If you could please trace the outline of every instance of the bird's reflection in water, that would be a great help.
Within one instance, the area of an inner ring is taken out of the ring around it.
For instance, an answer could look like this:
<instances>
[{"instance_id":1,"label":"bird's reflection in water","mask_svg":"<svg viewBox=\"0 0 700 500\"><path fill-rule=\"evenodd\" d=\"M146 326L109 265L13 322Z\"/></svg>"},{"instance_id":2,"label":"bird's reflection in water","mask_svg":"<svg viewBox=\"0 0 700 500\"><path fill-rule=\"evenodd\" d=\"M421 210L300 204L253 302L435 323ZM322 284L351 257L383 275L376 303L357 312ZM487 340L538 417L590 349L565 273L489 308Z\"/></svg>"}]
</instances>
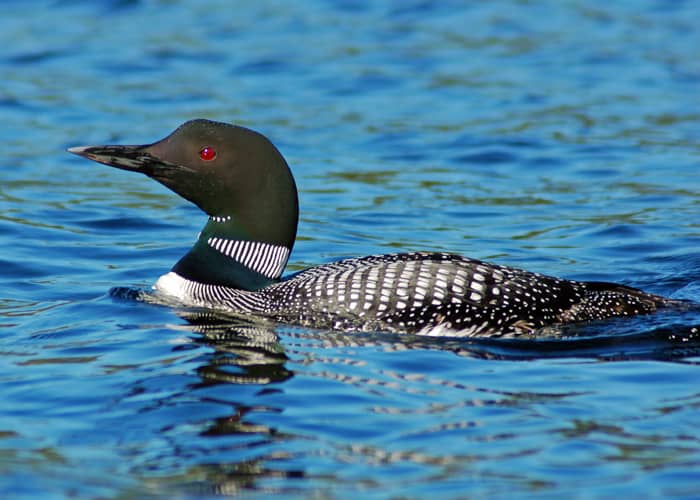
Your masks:
<instances>
[{"instance_id":1,"label":"bird's reflection in water","mask_svg":"<svg viewBox=\"0 0 700 500\"><path fill-rule=\"evenodd\" d=\"M178 315L189 323L188 329L200 335L199 342L206 344L215 349L215 353L209 363L198 370L198 374L204 383L213 383L254 384L265 385L289 379L293 374L285 365L288 359L276 333L273 325L210 311L186 311L178 311Z\"/></svg>"}]
</instances>

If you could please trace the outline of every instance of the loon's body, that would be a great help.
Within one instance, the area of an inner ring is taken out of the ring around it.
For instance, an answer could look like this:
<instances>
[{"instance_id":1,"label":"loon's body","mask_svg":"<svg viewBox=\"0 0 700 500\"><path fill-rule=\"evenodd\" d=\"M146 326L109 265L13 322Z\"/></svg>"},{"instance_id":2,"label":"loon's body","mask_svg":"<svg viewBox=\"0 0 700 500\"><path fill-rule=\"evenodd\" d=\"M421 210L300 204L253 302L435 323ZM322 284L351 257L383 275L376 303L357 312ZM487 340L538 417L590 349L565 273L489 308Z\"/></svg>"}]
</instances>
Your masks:
<instances>
[{"instance_id":1,"label":"loon's body","mask_svg":"<svg viewBox=\"0 0 700 500\"><path fill-rule=\"evenodd\" d=\"M162 141L142 146L93 146L70 148L73 153L118 168L145 173L200 207L210 217L193 248L154 286L159 292L176 297L184 303L265 317L276 321L316 327L349 330L402 332L433 335L478 336L510 336L531 333L551 325L651 313L674 301L619 284L565 280L444 253L409 253L377 255L316 266L286 278L281 278L295 239L298 219L298 202L295 181L282 155L265 137L249 129L206 120L188 121Z\"/></svg>"}]
</instances>

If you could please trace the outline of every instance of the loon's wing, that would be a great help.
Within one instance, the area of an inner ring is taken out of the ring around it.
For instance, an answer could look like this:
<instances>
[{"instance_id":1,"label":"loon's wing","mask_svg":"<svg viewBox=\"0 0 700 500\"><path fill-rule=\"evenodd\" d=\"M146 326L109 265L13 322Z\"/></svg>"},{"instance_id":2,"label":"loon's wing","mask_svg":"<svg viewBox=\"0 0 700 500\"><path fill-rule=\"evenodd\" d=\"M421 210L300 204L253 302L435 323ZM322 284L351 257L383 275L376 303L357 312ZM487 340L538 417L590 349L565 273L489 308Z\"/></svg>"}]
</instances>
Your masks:
<instances>
[{"instance_id":1,"label":"loon's wing","mask_svg":"<svg viewBox=\"0 0 700 500\"><path fill-rule=\"evenodd\" d=\"M548 325L652 312L665 303L665 299L626 286L606 283L570 281L450 254L417 252L411 253L379 255L343 260L311 268L269 288L270 302L283 305L273 316L284 321L292 321L315 327L365 331L382 330L423 334L468 336L483 335L497 336L526 334Z\"/></svg>"},{"instance_id":2,"label":"loon's wing","mask_svg":"<svg viewBox=\"0 0 700 500\"><path fill-rule=\"evenodd\" d=\"M392 330L413 333L430 333L431 329L451 330L463 335L478 335L531 331L542 326L559 321L560 315L582 299L584 293L583 284L550 277L449 254L420 252L414 253L380 255L339 261L311 268L269 288L271 301L285 305L276 316L285 321L294 320L310 326L366 330Z\"/></svg>"}]
</instances>

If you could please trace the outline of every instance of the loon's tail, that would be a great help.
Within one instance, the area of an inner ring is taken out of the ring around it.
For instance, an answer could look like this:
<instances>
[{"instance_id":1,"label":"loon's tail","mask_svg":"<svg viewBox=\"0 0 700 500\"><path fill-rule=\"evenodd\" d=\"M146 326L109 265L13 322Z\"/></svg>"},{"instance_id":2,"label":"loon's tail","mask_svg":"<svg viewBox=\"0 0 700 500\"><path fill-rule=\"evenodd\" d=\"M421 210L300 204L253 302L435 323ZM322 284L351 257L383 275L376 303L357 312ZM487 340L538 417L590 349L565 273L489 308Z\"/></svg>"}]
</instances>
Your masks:
<instances>
[{"instance_id":1,"label":"loon's tail","mask_svg":"<svg viewBox=\"0 0 700 500\"><path fill-rule=\"evenodd\" d=\"M663 308L679 308L686 309L700 306L689 301L672 299L650 293L631 287L613 283L592 281L582 283L584 294L583 299L569 310L565 312L562 319L566 321L585 321L615 317L632 316L642 314L649 314Z\"/></svg>"}]
</instances>

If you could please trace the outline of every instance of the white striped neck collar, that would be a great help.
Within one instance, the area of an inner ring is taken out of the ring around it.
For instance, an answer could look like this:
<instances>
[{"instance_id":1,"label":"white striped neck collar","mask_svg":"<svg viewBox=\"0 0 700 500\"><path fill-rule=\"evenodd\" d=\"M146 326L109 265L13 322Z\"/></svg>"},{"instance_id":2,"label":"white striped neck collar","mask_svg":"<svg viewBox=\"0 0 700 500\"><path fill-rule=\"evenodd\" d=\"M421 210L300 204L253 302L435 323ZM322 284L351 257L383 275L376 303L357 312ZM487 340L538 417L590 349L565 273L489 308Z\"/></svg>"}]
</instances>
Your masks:
<instances>
[{"instance_id":1,"label":"white striped neck collar","mask_svg":"<svg viewBox=\"0 0 700 500\"><path fill-rule=\"evenodd\" d=\"M232 239L220 237L208 237L206 242L209 247L252 270L270 279L276 280L281 276L289 257L290 251L287 247L267 243Z\"/></svg>"}]
</instances>

